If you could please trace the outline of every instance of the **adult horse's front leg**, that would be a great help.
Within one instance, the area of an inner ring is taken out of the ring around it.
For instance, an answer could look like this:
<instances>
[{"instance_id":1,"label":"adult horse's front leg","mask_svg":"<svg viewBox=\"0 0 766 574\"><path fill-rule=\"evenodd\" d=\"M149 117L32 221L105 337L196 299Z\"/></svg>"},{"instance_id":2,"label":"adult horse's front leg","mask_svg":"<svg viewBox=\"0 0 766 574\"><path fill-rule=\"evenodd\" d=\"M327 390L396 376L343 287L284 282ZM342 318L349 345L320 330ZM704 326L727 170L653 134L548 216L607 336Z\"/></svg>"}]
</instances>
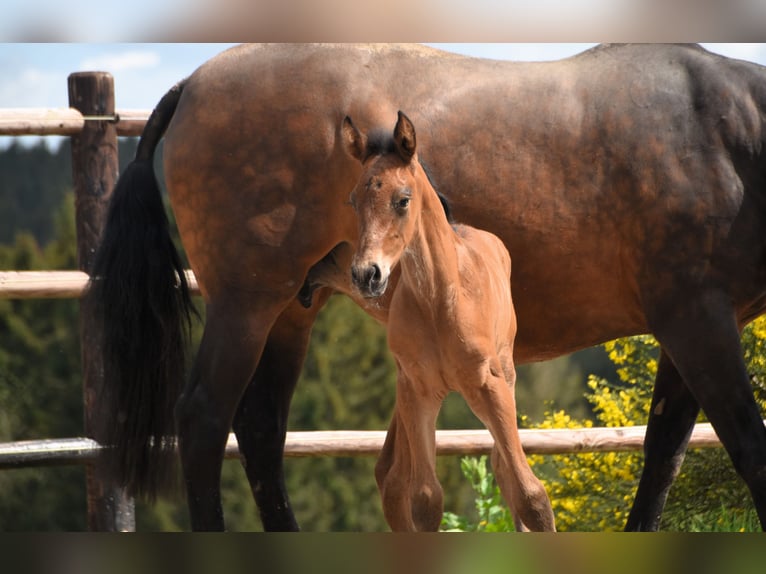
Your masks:
<instances>
[{"instance_id":1,"label":"adult horse's front leg","mask_svg":"<svg viewBox=\"0 0 766 574\"><path fill-rule=\"evenodd\" d=\"M220 491L220 478L225 446L236 408L244 391L254 372L273 322L281 309L275 305L248 306L245 301L237 300L233 295L221 303L208 304L205 328L190 380L176 406L180 453L187 493L192 530L224 530L224 523Z\"/></svg>"},{"instance_id":2,"label":"adult horse's front leg","mask_svg":"<svg viewBox=\"0 0 766 574\"><path fill-rule=\"evenodd\" d=\"M659 529L661 516L670 488L680 469L699 409L698 403L687 387L667 354L663 351L660 356L644 445L644 466L636 495L625 529L629 531L655 531Z\"/></svg>"},{"instance_id":3,"label":"adult horse's front leg","mask_svg":"<svg viewBox=\"0 0 766 574\"><path fill-rule=\"evenodd\" d=\"M330 290L321 290L315 294L310 309L305 309L296 303L291 304L279 318L271 331L254 376L239 404L234 421L234 426L244 467L256 502L259 509L263 528L267 531L298 531L299 527L291 507L285 484L283 458L289 409L293 393L302 368L309 342L311 329L316 315L329 295Z\"/></svg>"}]
</instances>

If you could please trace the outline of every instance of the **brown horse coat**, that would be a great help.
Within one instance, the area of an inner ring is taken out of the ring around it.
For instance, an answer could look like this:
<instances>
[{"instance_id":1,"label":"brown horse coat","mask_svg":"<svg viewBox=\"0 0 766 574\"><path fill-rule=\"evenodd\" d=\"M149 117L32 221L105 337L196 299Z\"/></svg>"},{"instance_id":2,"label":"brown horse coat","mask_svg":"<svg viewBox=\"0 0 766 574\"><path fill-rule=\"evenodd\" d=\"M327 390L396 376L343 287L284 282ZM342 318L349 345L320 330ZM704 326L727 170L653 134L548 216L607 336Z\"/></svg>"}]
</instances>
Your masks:
<instances>
[{"instance_id":1,"label":"brown horse coat","mask_svg":"<svg viewBox=\"0 0 766 574\"><path fill-rule=\"evenodd\" d=\"M766 72L759 66L719 57L694 46L604 46L556 63L514 63L479 60L414 46L280 45L235 47L208 62L161 101L142 139L136 164L146 163L166 129L165 176L183 243L207 303L207 325L192 375L175 412L194 528L222 528L218 477L226 434L233 423L266 529L296 529L282 478L281 453L290 398L302 364L311 325L331 289L318 290L308 310L305 285L315 265L339 269L337 288L354 295L342 279L356 245L356 220L347 199L361 168L342 149L338 128L346 114L365 132L393 123L397 109L407 109L418 126L424 161L436 175L436 187L451 200L456 219L498 235L514 256L514 301L519 324L514 353L517 363L547 359L620 336L652 331L663 346L647 439L645 468L627 528L655 529L698 411L703 407L752 493L762 521L766 523L766 434L753 398L739 348L738 330L766 309ZM151 380L152 367L141 364L142 346L157 347L149 326L126 334L111 320L104 333L118 341L140 340L132 357L105 356L116 388ZM129 467L135 490L154 473L154 462L141 456L141 447L160 425L149 424L135 436L117 427L123 470ZM144 176L125 179L115 192L114 211L147 185ZM101 259L117 262L132 248L116 238ZM374 303L358 299L364 308L385 322L386 298ZM98 298L107 309L121 305L105 285ZM142 412L129 400L145 395L131 393L113 412ZM157 266L170 259L160 247L149 254ZM136 291L150 301L153 292L136 284ZM149 306L163 323L163 304ZM120 237L116 225L106 236ZM141 226L138 216L126 228Z\"/></svg>"}]
</instances>

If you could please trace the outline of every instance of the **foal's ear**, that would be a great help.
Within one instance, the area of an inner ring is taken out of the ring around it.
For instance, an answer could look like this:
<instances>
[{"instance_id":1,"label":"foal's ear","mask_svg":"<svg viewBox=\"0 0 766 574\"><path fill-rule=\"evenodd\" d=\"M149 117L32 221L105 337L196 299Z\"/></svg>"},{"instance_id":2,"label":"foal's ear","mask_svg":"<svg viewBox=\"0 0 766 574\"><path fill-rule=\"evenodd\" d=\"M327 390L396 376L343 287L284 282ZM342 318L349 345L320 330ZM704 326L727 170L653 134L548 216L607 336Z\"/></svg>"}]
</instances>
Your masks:
<instances>
[{"instance_id":1,"label":"foal's ear","mask_svg":"<svg viewBox=\"0 0 766 574\"><path fill-rule=\"evenodd\" d=\"M353 123L350 117L346 116L343 121L341 128L341 133L344 147L347 153L358 160L362 162L367 146L367 137L359 131Z\"/></svg>"},{"instance_id":2,"label":"foal's ear","mask_svg":"<svg viewBox=\"0 0 766 574\"><path fill-rule=\"evenodd\" d=\"M401 157L407 161L411 160L415 154L416 150L416 136L414 126L409 118L403 112L399 111L397 124L394 129L394 138L397 149Z\"/></svg>"}]
</instances>

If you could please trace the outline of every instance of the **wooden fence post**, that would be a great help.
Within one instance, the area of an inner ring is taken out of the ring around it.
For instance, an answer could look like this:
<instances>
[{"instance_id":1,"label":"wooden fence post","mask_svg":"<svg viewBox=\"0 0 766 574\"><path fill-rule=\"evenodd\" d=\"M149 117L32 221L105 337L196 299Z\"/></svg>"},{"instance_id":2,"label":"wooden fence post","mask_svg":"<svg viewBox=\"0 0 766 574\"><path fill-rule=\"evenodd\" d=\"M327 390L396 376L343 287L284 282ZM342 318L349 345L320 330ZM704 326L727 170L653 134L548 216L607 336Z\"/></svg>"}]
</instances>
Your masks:
<instances>
[{"instance_id":1,"label":"wooden fence post","mask_svg":"<svg viewBox=\"0 0 766 574\"><path fill-rule=\"evenodd\" d=\"M68 78L69 105L82 113L85 118L84 127L80 134L72 136L72 164L75 195L78 268L88 274L92 267L95 253L105 221L108 202L119 172L117 130L113 117L115 113L114 81L111 75L104 72L72 73ZM94 531L135 531L135 518L133 502L122 489L108 483L98 464L88 464L86 468L88 529ZM84 406L84 424L86 436L99 442L97 416L94 401L95 393L104 375L99 349L101 344L91 318L80 313L80 329Z\"/></svg>"}]
</instances>

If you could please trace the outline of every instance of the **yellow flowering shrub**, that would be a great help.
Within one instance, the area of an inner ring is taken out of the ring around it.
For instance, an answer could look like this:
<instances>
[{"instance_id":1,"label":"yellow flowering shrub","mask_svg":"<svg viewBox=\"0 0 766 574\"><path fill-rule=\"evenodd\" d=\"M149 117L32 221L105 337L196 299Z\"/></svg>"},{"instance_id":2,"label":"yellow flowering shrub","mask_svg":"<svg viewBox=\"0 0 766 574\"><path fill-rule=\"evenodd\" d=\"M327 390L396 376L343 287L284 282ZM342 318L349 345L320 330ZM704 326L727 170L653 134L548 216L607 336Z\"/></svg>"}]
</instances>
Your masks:
<instances>
[{"instance_id":1,"label":"yellow flowering shrub","mask_svg":"<svg viewBox=\"0 0 766 574\"><path fill-rule=\"evenodd\" d=\"M531 463L547 488L555 512L558 530L564 531L623 530L633 500L643 464L643 454L639 452L609 452L529 457ZM739 517L753 514L748 491L733 470L724 449L696 449L690 451L670 495L664 517L663 528L674 530L701 529L708 513ZM658 344L650 335L615 340L604 345L612 362L617 366L618 382L590 376L586 397L591 404L596 418L595 426L613 427L646 424L657 367ZM752 323L743 334L744 355L759 406L766 412L766 315ZM594 426L591 420L576 420L562 411L548 412L538 428L573 428ZM709 488L712 480L716 488Z\"/></svg>"},{"instance_id":2,"label":"yellow flowering shrub","mask_svg":"<svg viewBox=\"0 0 766 574\"><path fill-rule=\"evenodd\" d=\"M643 464L643 455L641 451L529 456L530 462L546 487L552 502L558 531L606 531L623 529L633 500ZM760 527L748 490L735 472L724 449L690 449L668 498L661 526L662 530L701 531L758 531ZM586 395L597 421L575 419L563 410L548 412L541 423L533 425L522 416L521 426L541 428L571 428L646 425L657 366L659 346L650 335L615 340L604 345L610 359L617 367L618 381L612 381L590 376ZM463 517L445 513L444 529L493 531L513 529L511 516L497 509L503 504L491 473L486 472L486 460L464 461L464 474L471 479L478 495L476 504L481 520L475 526ZM746 366L752 382L756 400L762 413L766 412L766 315L748 325L743 334L742 342Z\"/></svg>"}]
</instances>

